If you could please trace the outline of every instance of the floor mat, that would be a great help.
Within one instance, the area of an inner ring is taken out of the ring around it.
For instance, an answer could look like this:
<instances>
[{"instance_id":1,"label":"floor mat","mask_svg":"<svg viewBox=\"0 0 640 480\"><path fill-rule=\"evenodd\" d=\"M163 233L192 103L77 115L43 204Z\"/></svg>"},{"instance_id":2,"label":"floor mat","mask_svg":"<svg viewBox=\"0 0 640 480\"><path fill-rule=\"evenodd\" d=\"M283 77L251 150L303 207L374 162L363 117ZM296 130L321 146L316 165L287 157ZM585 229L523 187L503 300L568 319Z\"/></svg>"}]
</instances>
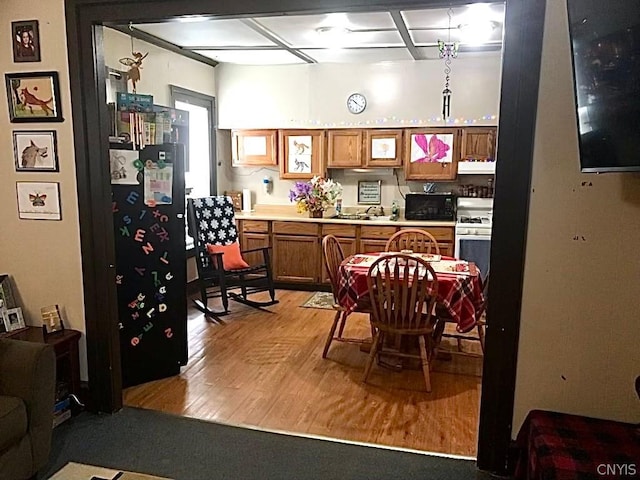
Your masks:
<instances>
[{"instance_id":1,"label":"floor mat","mask_svg":"<svg viewBox=\"0 0 640 480\"><path fill-rule=\"evenodd\" d=\"M69 462L59 471L50 478L50 480L171 480L164 477L160 477L137 473L116 470L73 462Z\"/></svg>"},{"instance_id":2,"label":"floor mat","mask_svg":"<svg viewBox=\"0 0 640 480\"><path fill-rule=\"evenodd\" d=\"M309 308L326 309L333 310L334 300L332 292L315 292L301 307L305 308Z\"/></svg>"}]
</instances>

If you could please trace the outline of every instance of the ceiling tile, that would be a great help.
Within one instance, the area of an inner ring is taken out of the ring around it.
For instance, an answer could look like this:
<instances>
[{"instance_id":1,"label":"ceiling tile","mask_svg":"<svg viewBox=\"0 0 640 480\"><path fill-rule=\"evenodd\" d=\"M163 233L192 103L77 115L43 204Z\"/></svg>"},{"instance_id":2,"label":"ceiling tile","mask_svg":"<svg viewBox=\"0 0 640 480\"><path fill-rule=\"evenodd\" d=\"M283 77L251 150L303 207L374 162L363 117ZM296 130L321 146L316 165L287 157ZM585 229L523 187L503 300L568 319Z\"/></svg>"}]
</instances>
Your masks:
<instances>
[{"instance_id":1,"label":"ceiling tile","mask_svg":"<svg viewBox=\"0 0 640 480\"><path fill-rule=\"evenodd\" d=\"M433 30L410 30L410 35L413 42L416 46L431 45L437 45L438 40L449 41L448 33L448 29L435 29ZM450 40L453 42L459 42L460 45L473 44L474 42L465 37L459 29L455 28L451 30L451 35ZM498 26L482 44L501 44L502 38L502 28Z\"/></svg>"},{"instance_id":2,"label":"ceiling tile","mask_svg":"<svg viewBox=\"0 0 640 480\"><path fill-rule=\"evenodd\" d=\"M402 40L395 27L393 20L388 12L374 12L368 13L332 14L293 16L265 17L255 19L261 24L292 46L299 48L321 47L330 45L334 42L326 35L316 33L316 28L333 26L347 28L351 30L350 34L344 36L338 40L343 46L402 46Z\"/></svg>"},{"instance_id":3,"label":"ceiling tile","mask_svg":"<svg viewBox=\"0 0 640 480\"><path fill-rule=\"evenodd\" d=\"M249 65L269 65L288 64L305 63L303 60L285 50L195 50L195 52L222 63L229 63Z\"/></svg>"},{"instance_id":4,"label":"ceiling tile","mask_svg":"<svg viewBox=\"0 0 640 480\"><path fill-rule=\"evenodd\" d=\"M373 63L387 61L412 60L411 56L406 48L369 48L359 49L327 49L301 50L306 54L318 61L320 63Z\"/></svg>"},{"instance_id":5,"label":"ceiling tile","mask_svg":"<svg viewBox=\"0 0 640 480\"><path fill-rule=\"evenodd\" d=\"M456 27L461 24L477 19L481 16L491 20L504 23L504 3L485 3L483 4L473 4L452 8L451 26ZM406 10L402 12L403 19L409 29L425 28L448 28L449 25L448 8L442 8L438 9L418 10Z\"/></svg>"},{"instance_id":6,"label":"ceiling tile","mask_svg":"<svg viewBox=\"0 0 640 480\"><path fill-rule=\"evenodd\" d=\"M192 46L214 47L219 46L274 46L272 42L253 30L237 19L229 19L227 20L209 20L198 22L181 22L177 21L154 24L133 25L138 29L178 45L187 47Z\"/></svg>"}]
</instances>

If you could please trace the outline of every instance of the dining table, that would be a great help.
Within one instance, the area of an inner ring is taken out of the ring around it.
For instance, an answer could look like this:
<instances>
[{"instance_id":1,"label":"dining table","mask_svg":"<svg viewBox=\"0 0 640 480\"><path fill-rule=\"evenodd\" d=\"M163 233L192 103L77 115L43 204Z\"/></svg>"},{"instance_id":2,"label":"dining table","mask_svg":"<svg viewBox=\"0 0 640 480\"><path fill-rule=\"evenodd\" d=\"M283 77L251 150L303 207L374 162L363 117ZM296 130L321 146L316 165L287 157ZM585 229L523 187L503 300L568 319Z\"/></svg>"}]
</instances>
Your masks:
<instances>
[{"instance_id":1,"label":"dining table","mask_svg":"<svg viewBox=\"0 0 640 480\"><path fill-rule=\"evenodd\" d=\"M481 272L474 263L450 257L430 254L417 254L409 253L427 261L435 272L438 281L437 302L456 323L456 330L461 333L469 332L475 327L482 314L485 299L483 293ZM339 268L337 298L340 305L350 313L356 310L358 303L366 303L369 296L369 290L367 279L371 265L380 257L395 252L375 252L371 253L351 255L342 261Z\"/></svg>"}]
</instances>

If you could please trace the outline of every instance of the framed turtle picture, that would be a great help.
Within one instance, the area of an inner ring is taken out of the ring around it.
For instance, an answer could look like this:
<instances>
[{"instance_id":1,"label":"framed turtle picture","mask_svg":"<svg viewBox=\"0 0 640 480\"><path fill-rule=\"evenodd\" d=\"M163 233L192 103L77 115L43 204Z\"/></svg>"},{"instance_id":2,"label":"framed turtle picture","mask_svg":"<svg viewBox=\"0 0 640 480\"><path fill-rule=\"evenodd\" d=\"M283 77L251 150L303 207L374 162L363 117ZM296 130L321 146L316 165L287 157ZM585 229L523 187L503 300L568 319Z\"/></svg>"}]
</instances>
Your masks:
<instances>
[{"instance_id":1,"label":"framed turtle picture","mask_svg":"<svg viewBox=\"0 0 640 480\"><path fill-rule=\"evenodd\" d=\"M13 141L15 169L19 172L40 171L48 171L55 172L59 171L58 163L56 131L13 131Z\"/></svg>"},{"instance_id":2,"label":"framed turtle picture","mask_svg":"<svg viewBox=\"0 0 640 480\"><path fill-rule=\"evenodd\" d=\"M31 122L59 122L63 121L60 103L60 92L58 72L48 71L50 72L32 72L10 73L5 74L5 78L9 110L10 121L14 123Z\"/></svg>"}]
</instances>

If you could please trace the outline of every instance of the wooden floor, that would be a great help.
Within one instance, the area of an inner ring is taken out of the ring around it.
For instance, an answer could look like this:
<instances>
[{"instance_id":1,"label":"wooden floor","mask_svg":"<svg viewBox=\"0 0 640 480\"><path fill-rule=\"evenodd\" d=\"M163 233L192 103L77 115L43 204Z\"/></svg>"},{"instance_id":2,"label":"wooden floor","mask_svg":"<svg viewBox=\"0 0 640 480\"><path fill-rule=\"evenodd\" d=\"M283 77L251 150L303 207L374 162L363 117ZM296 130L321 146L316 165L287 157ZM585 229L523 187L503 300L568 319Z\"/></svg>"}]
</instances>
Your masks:
<instances>
[{"instance_id":1,"label":"wooden floor","mask_svg":"<svg viewBox=\"0 0 640 480\"><path fill-rule=\"evenodd\" d=\"M432 376L432 393L426 393L421 370L403 370L398 372L374 365L369 384L362 384L361 379L367 355L356 345L333 342L327 359L321 359L321 351L334 315L333 311L299 307L311 296L311 292L278 291L279 304L269 308L276 313L269 314L232 302L232 314L224 318L224 325L207 322L199 312L191 309L188 324L190 361L179 376L129 388L124 393L125 404L235 425L240 425L435 452L474 456L476 451L482 359L456 356L449 360L436 360ZM370 335L367 315L354 314L348 320L347 335ZM478 342L464 342L473 348Z\"/></svg>"}]
</instances>

